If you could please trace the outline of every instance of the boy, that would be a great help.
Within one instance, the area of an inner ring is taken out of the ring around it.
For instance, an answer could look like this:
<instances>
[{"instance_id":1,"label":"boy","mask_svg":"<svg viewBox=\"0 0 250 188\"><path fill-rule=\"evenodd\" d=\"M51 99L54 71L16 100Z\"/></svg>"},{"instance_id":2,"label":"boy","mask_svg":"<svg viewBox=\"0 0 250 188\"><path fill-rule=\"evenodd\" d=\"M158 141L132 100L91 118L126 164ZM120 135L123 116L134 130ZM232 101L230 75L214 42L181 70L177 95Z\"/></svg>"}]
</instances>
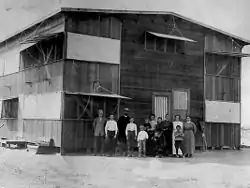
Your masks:
<instances>
[{"instance_id":1,"label":"boy","mask_svg":"<svg viewBox=\"0 0 250 188\"><path fill-rule=\"evenodd\" d=\"M180 125L177 125L176 127L176 131L174 132L175 144L176 153L176 157L180 157L182 156L178 155L178 150L180 149L183 154L183 147L182 147L183 145L184 135L183 133Z\"/></svg>"},{"instance_id":2,"label":"boy","mask_svg":"<svg viewBox=\"0 0 250 188\"><path fill-rule=\"evenodd\" d=\"M137 126L134 122L134 118L132 116L130 119L130 123L127 124L125 131L126 136L127 140L128 153L128 157L132 157L131 150L134 146L136 141L137 133Z\"/></svg>"},{"instance_id":3,"label":"boy","mask_svg":"<svg viewBox=\"0 0 250 188\"><path fill-rule=\"evenodd\" d=\"M110 156L115 155L115 151L116 143L115 143L118 131L117 123L114 119L114 115L112 114L111 114L108 121L107 122L105 128L105 133L106 137L108 140L108 144L109 148Z\"/></svg>"},{"instance_id":4,"label":"boy","mask_svg":"<svg viewBox=\"0 0 250 188\"><path fill-rule=\"evenodd\" d=\"M164 138L163 131L159 128L158 127L155 131L154 137L155 145L155 153L157 158L161 158L164 152L165 139Z\"/></svg>"},{"instance_id":5,"label":"boy","mask_svg":"<svg viewBox=\"0 0 250 188\"><path fill-rule=\"evenodd\" d=\"M146 140L148 139L148 135L146 131L145 132L145 128L142 124L140 127L140 131L137 138L139 150L139 157L141 157L143 155L144 158L146 155Z\"/></svg>"}]
</instances>

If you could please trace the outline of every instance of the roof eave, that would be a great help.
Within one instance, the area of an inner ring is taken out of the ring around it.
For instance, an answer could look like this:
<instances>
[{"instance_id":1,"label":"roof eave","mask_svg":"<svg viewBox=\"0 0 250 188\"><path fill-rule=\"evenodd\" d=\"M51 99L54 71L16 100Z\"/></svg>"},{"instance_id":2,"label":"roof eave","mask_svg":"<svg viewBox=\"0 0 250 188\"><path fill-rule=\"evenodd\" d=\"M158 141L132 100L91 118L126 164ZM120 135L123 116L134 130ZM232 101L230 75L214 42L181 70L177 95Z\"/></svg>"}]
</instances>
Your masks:
<instances>
[{"instance_id":1,"label":"roof eave","mask_svg":"<svg viewBox=\"0 0 250 188\"><path fill-rule=\"evenodd\" d=\"M173 12L161 11L148 11L128 10L126 9L122 10L102 9L81 8L74 8L66 7L62 7L41 18L35 22L31 24L9 36L4 39L5 40L0 41L0 43L4 42L16 36L26 30L42 22L43 21L48 19L52 17L61 12L78 12L76 11L83 12L101 12L106 13L129 14L127 13L134 14L151 14L168 15L172 15L176 17L180 18L187 21L201 26L219 33L223 34L232 38L240 41L246 45L250 45L250 40L248 40L232 34L219 29L192 19Z\"/></svg>"}]
</instances>

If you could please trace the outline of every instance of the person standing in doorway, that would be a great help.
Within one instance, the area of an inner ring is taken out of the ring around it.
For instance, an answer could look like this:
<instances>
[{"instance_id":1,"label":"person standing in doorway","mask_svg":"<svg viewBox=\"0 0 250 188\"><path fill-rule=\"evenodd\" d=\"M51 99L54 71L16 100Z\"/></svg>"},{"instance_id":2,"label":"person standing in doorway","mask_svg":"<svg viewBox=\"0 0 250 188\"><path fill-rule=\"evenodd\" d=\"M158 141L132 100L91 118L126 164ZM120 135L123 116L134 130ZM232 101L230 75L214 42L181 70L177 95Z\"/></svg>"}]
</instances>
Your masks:
<instances>
[{"instance_id":1,"label":"person standing in doorway","mask_svg":"<svg viewBox=\"0 0 250 188\"><path fill-rule=\"evenodd\" d=\"M183 131L183 123L180 119L180 115L176 115L175 118L174 122L173 120L173 124L172 139L172 152L173 156L176 156L175 140L174 132L178 129L175 128L179 125L181 127L181 131Z\"/></svg>"},{"instance_id":2,"label":"person standing in doorway","mask_svg":"<svg viewBox=\"0 0 250 188\"><path fill-rule=\"evenodd\" d=\"M134 118L132 117L130 118L130 122L131 123L127 124L125 132L126 133L127 143L128 153L128 157L132 157L132 153L131 151L135 146L136 139L137 135L137 126L134 122Z\"/></svg>"},{"instance_id":3,"label":"person standing in doorway","mask_svg":"<svg viewBox=\"0 0 250 188\"><path fill-rule=\"evenodd\" d=\"M119 118L117 123L118 125L118 141L120 142L120 146L121 152L123 152L124 157L126 154L126 136L125 131L128 123L129 125L130 121L130 118L128 114L130 109L126 108L124 110L124 115Z\"/></svg>"},{"instance_id":4,"label":"person standing in doorway","mask_svg":"<svg viewBox=\"0 0 250 188\"><path fill-rule=\"evenodd\" d=\"M165 120L163 122L163 131L165 139L166 144L165 151L165 155L168 156L172 154L172 141L173 143L172 139L173 125L169 118L169 114L166 114L165 116Z\"/></svg>"},{"instance_id":5,"label":"person standing in doorway","mask_svg":"<svg viewBox=\"0 0 250 188\"><path fill-rule=\"evenodd\" d=\"M105 130L104 132L106 122L107 122L106 118L103 117L103 111L104 110L100 109L98 111L98 117L94 120L93 124L94 136L94 155L96 156L98 151L100 151L101 155L103 155L104 149L104 142Z\"/></svg>"},{"instance_id":6,"label":"person standing in doorway","mask_svg":"<svg viewBox=\"0 0 250 188\"><path fill-rule=\"evenodd\" d=\"M114 120L114 116L115 115L111 114L108 121L107 122L105 128L105 133L106 137L108 140L108 147L110 155L110 156L115 155L116 139L118 131L117 124L118 123Z\"/></svg>"},{"instance_id":7,"label":"person standing in doorway","mask_svg":"<svg viewBox=\"0 0 250 188\"><path fill-rule=\"evenodd\" d=\"M196 130L196 125L192 122L190 117L188 116L187 115L186 122L185 121L183 129L184 131L184 140L185 148L184 146L185 150L185 157L192 157L194 153L195 149L195 136L196 132L197 128Z\"/></svg>"}]
</instances>

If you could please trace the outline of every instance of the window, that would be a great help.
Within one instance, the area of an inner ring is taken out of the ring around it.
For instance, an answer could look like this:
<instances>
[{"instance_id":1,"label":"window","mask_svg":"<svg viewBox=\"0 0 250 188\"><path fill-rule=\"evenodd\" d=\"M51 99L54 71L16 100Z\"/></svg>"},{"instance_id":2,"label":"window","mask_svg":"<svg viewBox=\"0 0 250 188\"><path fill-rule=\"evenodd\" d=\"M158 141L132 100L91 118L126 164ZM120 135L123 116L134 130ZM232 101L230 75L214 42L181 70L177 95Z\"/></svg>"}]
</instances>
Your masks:
<instances>
[{"instance_id":1,"label":"window","mask_svg":"<svg viewBox=\"0 0 250 188\"><path fill-rule=\"evenodd\" d=\"M74 63L70 62L69 60L66 64L66 68L65 85L67 91L78 92L94 92L90 90L93 88L94 81L95 82L99 81L100 85L107 90L112 92L114 93L118 93L119 89L119 65L114 64L102 63L87 62L79 61L74 61ZM74 74L72 74L72 71L74 71Z\"/></svg>"},{"instance_id":2,"label":"window","mask_svg":"<svg viewBox=\"0 0 250 188\"><path fill-rule=\"evenodd\" d=\"M152 50L162 52L178 54L184 54L185 50L185 42L180 40L168 39L157 37L147 33L145 35L145 49L148 50Z\"/></svg>"},{"instance_id":3,"label":"window","mask_svg":"<svg viewBox=\"0 0 250 188\"><path fill-rule=\"evenodd\" d=\"M239 102L240 100L240 58L236 57L225 56L213 55L210 54L206 56L206 99L211 100L229 101L234 102Z\"/></svg>"},{"instance_id":4,"label":"window","mask_svg":"<svg viewBox=\"0 0 250 188\"><path fill-rule=\"evenodd\" d=\"M64 36L60 35L53 38L46 40L41 41L25 50L20 53L21 55L21 61L20 70L28 68L35 66L39 66L57 61L62 59L63 57L63 37Z\"/></svg>"},{"instance_id":5,"label":"window","mask_svg":"<svg viewBox=\"0 0 250 188\"><path fill-rule=\"evenodd\" d=\"M18 98L12 98L14 99L3 100L2 105L2 117L0 118L17 118L18 116Z\"/></svg>"},{"instance_id":6,"label":"window","mask_svg":"<svg viewBox=\"0 0 250 188\"><path fill-rule=\"evenodd\" d=\"M80 19L78 18L71 18L71 19L68 23L68 31L71 32L84 34L102 37L116 39L120 39L121 31L121 21L118 19L114 17L106 16L88 16L90 17L85 17Z\"/></svg>"}]
</instances>

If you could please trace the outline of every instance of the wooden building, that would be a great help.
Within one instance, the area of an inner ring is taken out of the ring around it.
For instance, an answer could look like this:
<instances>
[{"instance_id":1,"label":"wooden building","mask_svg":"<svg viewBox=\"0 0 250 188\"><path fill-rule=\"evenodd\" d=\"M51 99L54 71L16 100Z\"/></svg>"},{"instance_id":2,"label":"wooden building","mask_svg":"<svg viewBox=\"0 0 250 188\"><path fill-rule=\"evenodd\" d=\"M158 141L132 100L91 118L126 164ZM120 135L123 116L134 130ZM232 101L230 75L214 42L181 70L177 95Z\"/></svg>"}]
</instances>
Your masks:
<instances>
[{"instance_id":1,"label":"wooden building","mask_svg":"<svg viewBox=\"0 0 250 188\"><path fill-rule=\"evenodd\" d=\"M5 124L0 130L0 135L10 138L21 137L29 141L54 139L56 146L61 147L61 153L84 152L91 150L93 133L92 128L92 121L98 108L103 108L106 115L113 113L119 116L125 107L130 108L131 114L135 116L137 123L141 123L149 114L154 113L158 116L164 116L167 112L173 117L178 114L184 119L187 114L197 123L204 121L208 146L220 146L239 147L240 143L241 107L241 58L250 55L242 53L242 48L250 43L249 41L171 12L132 11L62 8L56 12L40 20L29 27L11 36L4 41L0 43L0 76L1 122ZM197 135L197 145L201 144Z\"/></svg>"}]
</instances>

